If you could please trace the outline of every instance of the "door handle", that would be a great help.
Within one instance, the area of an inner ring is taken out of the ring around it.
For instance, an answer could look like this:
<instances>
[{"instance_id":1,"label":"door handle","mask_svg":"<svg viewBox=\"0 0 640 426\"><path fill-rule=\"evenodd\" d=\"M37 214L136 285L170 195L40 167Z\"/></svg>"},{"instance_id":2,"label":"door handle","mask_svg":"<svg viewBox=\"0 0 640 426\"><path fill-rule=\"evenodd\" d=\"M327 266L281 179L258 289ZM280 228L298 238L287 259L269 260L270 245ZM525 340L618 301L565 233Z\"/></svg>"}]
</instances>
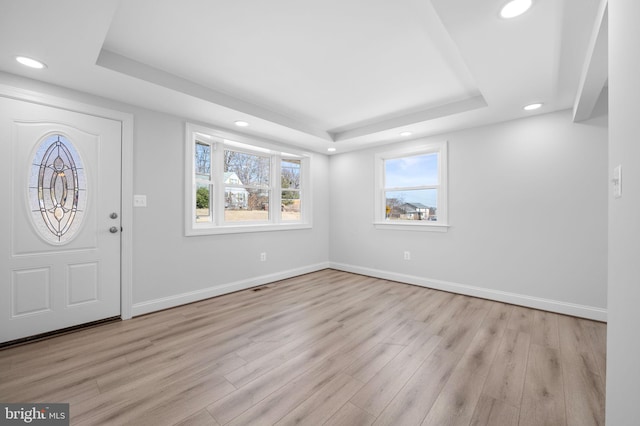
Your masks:
<instances>
[{"instance_id":1,"label":"door handle","mask_svg":"<svg viewBox=\"0 0 640 426\"><path fill-rule=\"evenodd\" d=\"M109 232L112 233L116 233L118 232L118 228L115 226L113 226L109 228Z\"/></svg>"}]
</instances>

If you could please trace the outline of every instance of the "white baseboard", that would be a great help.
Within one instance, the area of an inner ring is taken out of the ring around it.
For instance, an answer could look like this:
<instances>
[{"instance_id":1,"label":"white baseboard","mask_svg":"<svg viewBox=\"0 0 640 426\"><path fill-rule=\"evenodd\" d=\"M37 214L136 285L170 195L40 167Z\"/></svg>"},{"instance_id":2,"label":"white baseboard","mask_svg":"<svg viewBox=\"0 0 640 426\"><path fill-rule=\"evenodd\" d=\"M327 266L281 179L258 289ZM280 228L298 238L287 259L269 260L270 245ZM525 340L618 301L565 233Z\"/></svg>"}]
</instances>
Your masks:
<instances>
[{"instance_id":1,"label":"white baseboard","mask_svg":"<svg viewBox=\"0 0 640 426\"><path fill-rule=\"evenodd\" d=\"M137 316L190 303L233 292L270 283L281 280L329 268L330 266L329 261L267 275L265 275L203 289L158 299L133 304L132 309L132 316Z\"/></svg>"},{"instance_id":2,"label":"white baseboard","mask_svg":"<svg viewBox=\"0 0 640 426\"><path fill-rule=\"evenodd\" d=\"M316 264L261 276L167 297L133 304L132 309L132 316L137 316L194 302L221 295L230 293L329 268L394 281L476 297L568 315L605 322L607 321L607 310L602 308L587 306L513 293L439 280L351 265L333 262L323 262Z\"/></svg>"},{"instance_id":3,"label":"white baseboard","mask_svg":"<svg viewBox=\"0 0 640 426\"><path fill-rule=\"evenodd\" d=\"M607 310L602 308L587 306L513 293L439 280L425 278L404 274L345 264L330 262L330 267L334 269L394 281L471 296L517 305L568 315L605 322L607 321Z\"/></svg>"}]
</instances>

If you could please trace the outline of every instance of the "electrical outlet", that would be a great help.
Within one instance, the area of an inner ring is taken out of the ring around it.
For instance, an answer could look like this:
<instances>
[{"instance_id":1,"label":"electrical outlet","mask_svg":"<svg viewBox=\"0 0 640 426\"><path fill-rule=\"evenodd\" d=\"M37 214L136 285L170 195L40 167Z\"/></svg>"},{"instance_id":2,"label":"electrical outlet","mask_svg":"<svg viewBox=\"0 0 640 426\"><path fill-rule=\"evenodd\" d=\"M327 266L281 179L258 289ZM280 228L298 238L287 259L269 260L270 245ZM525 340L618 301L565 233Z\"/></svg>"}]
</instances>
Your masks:
<instances>
[{"instance_id":1,"label":"electrical outlet","mask_svg":"<svg viewBox=\"0 0 640 426\"><path fill-rule=\"evenodd\" d=\"M404 251L404 260L408 261L411 260L411 255L410 251Z\"/></svg>"},{"instance_id":2,"label":"electrical outlet","mask_svg":"<svg viewBox=\"0 0 640 426\"><path fill-rule=\"evenodd\" d=\"M265 260L266 262L267 258L266 252L262 252L261 254L260 252L260 261L264 262Z\"/></svg>"}]
</instances>

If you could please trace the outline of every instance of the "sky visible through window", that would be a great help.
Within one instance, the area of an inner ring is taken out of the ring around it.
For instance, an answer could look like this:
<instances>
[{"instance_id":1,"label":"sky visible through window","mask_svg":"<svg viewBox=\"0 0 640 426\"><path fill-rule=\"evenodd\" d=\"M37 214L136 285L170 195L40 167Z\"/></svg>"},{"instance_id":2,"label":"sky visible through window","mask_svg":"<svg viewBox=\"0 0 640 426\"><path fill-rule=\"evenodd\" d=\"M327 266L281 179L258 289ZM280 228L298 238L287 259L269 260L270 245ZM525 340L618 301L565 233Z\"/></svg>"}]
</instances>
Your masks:
<instances>
[{"instance_id":1,"label":"sky visible through window","mask_svg":"<svg viewBox=\"0 0 640 426\"><path fill-rule=\"evenodd\" d=\"M385 188L390 189L397 188L418 187L438 184L438 153L430 153L419 155L385 160ZM434 207L437 205L437 191L433 190L411 190L413 191L388 192L387 195L402 196L404 202L410 203L415 202Z\"/></svg>"}]
</instances>

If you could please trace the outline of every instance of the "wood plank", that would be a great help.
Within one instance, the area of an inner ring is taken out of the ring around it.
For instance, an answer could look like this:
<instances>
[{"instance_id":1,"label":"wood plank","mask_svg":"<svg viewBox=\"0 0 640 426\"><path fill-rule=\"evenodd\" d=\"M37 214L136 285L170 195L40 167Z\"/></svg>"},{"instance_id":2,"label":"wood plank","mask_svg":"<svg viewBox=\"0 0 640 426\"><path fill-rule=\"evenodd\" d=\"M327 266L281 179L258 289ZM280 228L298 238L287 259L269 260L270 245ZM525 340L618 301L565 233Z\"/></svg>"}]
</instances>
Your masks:
<instances>
[{"instance_id":1,"label":"wood plank","mask_svg":"<svg viewBox=\"0 0 640 426\"><path fill-rule=\"evenodd\" d=\"M534 317L534 310L532 309L520 306L514 306L511 314L507 328L519 331L530 334L532 333Z\"/></svg>"},{"instance_id":2,"label":"wood plank","mask_svg":"<svg viewBox=\"0 0 640 426\"><path fill-rule=\"evenodd\" d=\"M520 406L525 375L530 342L530 338L529 334L510 329L506 329L504 335L484 386L483 394L516 407Z\"/></svg>"},{"instance_id":3,"label":"wood plank","mask_svg":"<svg viewBox=\"0 0 640 426\"><path fill-rule=\"evenodd\" d=\"M336 413L355 392L362 387L363 383L352 378L351 376L341 373L336 377L294 409L289 411L287 415L275 424L279 426L303 424L314 425L318 425L322 424Z\"/></svg>"},{"instance_id":4,"label":"wood plank","mask_svg":"<svg viewBox=\"0 0 640 426\"><path fill-rule=\"evenodd\" d=\"M430 324L435 320L442 317L444 309L448 307L455 296L455 294L441 291L432 291L426 299L424 303L414 308L416 312L413 318L415 320Z\"/></svg>"},{"instance_id":5,"label":"wood plank","mask_svg":"<svg viewBox=\"0 0 640 426\"><path fill-rule=\"evenodd\" d=\"M342 325L331 321L326 321L314 330L310 331L306 330L300 333L299 337L286 344L281 344L276 348L263 356L241 366L237 369L226 374L225 376L235 387L241 387L271 370L281 365L288 360L302 353L311 345L315 342L320 341L330 336L342 328Z\"/></svg>"},{"instance_id":6,"label":"wood plank","mask_svg":"<svg viewBox=\"0 0 640 426\"><path fill-rule=\"evenodd\" d=\"M223 375L230 370L236 369L246 362L234 354L211 360L210 356L197 353L190 356L175 357L170 355L166 357L159 357L140 363L133 364L106 372L97 377L97 383L102 393L117 390L122 390L133 387L139 387L149 383L156 382L184 374L198 374L205 372Z\"/></svg>"},{"instance_id":7,"label":"wood plank","mask_svg":"<svg viewBox=\"0 0 640 426\"><path fill-rule=\"evenodd\" d=\"M564 390L562 365L559 350L553 348L532 343L530 347L520 413L520 426L562 426L566 425Z\"/></svg>"},{"instance_id":8,"label":"wood plank","mask_svg":"<svg viewBox=\"0 0 640 426\"><path fill-rule=\"evenodd\" d=\"M559 348L558 319L558 315L556 314L544 311L535 311L534 314L533 328L531 336L531 342L539 345L557 349Z\"/></svg>"},{"instance_id":9,"label":"wood plank","mask_svg":"<svg viewBox=\"0 0 640 426\"><path fill-rule=\"evenodd\" d=\"M387 405L407 382L428 356L433 352L440 342L442 338L424 333L421 337L417 339L410 345L405 348L395 357L360 390L351 400L353 404L363 409L373 415L378 416Z\"/></svg>"},{"instance_id":10,"label":"wood plank","mask_svg":"<svg viewBox=\"0 0 640 426\"><path fill-rule=\"evenodd\" d=\"M411 319L423 322L417 318L420 313L425 311L425 307L428 306L430 300L437 294L442 292L418 286L411 286L412 296L408 299L404 305L404 311L408 314Z\"/></svg>"},{"instance_id":11,"label":"wood plank","mask_svg":"<svg viewBox=\"0 0 640 426\"><path fill-rule=\"evenodd\" d=\"M205 374L194 376L186 376L172 381L170 386L158 387L146 386L128 389L125 393L117 390L101 394L92 400L88 400L71 406L71 414L74 424L81 425L95 425L118 424L152 425L177 423L183 419L183 413L191 413L200 409L208 402L216 400L236 389L222 377L216 374Z\"/></svg>"},{"instance_id":12,"label":"wood plank","mask_svg":"<svg viewBox=\"0 0 640 426\"><path fill-rule=\"evenodd\" d=\"M385 408L375 421L376 426L386 425L390 426L399 425L420 425L449 378L460 359L462 354L437 348L425 361L406 384Z\"/></svg>"},{"instance_id":13,"label":"wood plank","mask_svg":"<svg viewBox=\"0 0 640 426\"><path fill-rule=\"evenodd\" d=\"M203 409L179 422L173 426L220 426L207 411Z\"/></svg>"},{"instance_id":14,"label":"wood plank","mask_svg":"<svg viewBox=\"0 0 640 426\"><path fill-rule=\"evenodd\" d=\"M470 426L518 426L518 420L519 410L515 407L485 395L481 395L470 423Z\"/></svg>"},{"instance_id":15,"label":"wood plank","mask_svg":"<svg viewBox=\"0 0 640 426\"><path fill-rule=\"evenodd\" d=\"M387 316L379 316L377 322L365 324L349 333L342 331L333 334L311 346L303 353L261 376L219 401L206 408L220 424L225 424L260 402L269 395L304 373L317 367L330 357L339 354L348 354L353 356L350 363L370 350L388 336L398 325L400 318L392 320Z\"/></svg>"},{"instance_id":16,"label":"wood plank","mask_svg":"<svg viewBox=\"0 0 640 426\"><path fill-rule=\"evenodd\" d=\"M484 326L479 329L473 341L463 356L433 405L422 424L427 425L468 425L471 420L475 407L480 397L483 385L502 339L505 323L497 321L489 327Z\"/></svg>"},{"instance_id":17,"label":"wood plank","mask_svg":"<svg viewBox=\"0 0 640 426\"><path fill-rule=\"evenodd\" d=\"M143 411L136 407L137 413L131 412L132 416L126 419L127 424L156 426L162 424L170 424L181 421L184 413L200 409L210 402L218 399L227 394L235 389L233 386L218 376L214 375L208 375L191 379L186 387L178 387L168 392L164 392L157 396L155 403L150 405L148 409ZM123 424L118 421L117 424Z\"/></svg>"},{"instance_id":18,"label":"wood plank","mask_svg":"<svg viewBox=\"0 0 640 426\"><path fill-rule=\"evenodd\" d=\"M120 357L79 370L57 374L49 374L44 377L38 374L21 376L19 380L14 379L6 382L0 382L0 401L10 402L40 401L70 403L78 403L84 400L97 397L100 393L96 378L103 374L128 366L124 357Z\"/></svg>"},{"instance_id":19,"label":"wood plank","mask_svg":"<svg viewBox=\"0 0 640 426\"><path fill-rule=\"evenodd\" d=\"M375 417L349 402L348 402L342 406L341 409L325 422L323 426L369 426L375 421Z\"/></svg>"},{"instance_id":20,"label":"wood plank","mask_svg":"<svg viewBox=\"0 0 640 426\"><path fill-rule=\"evenodd\" d=\"M606 324L599 322L581 319L580 319L579 323L587 336L594 355L594 360L600 376L604 385L606 385Z\"/></svg>"},{"instance_id":21,"label":"wood plank","mask_svg":"<svg viewBox=\"0 0 640 426\"><path fill-rule=\"evenodd\" d=\"M466 350L471 343L481 324L491 307L487 307L486 302L479 299L472 299L472 303L456 318L451 318L452 326L442 334L443 340L441 347L451 351L462 353Z\"/></svg>"},{"instance_id":22,"label":"wood plank","mask_svg":"<svg viewBox=\"0 0 640 426\"><path fill-rule=\"evenodd\" d=\"M409 320L400 328L386 339L385 338L385 343L395 345L401 345L405 346L411 343L418 337L426 332L427 332L427 326L424 322L412 320Z\"/></svg>"},{"instance_id":23,"label":"wood plank","mask_svg":"<svg viewBox=\"0 0 640 426\"><path fill-rule=\"evenodd\" d=\"M558 322L561 354L570 358L587 358L583 364L589 368L595 375L600 375L600 370L593 351L592 342L588 334L583 327L580 319L573 317L562 315L558 317Z\"/></svg>"},{"instance_id":24,"label":"wood plank","mask_svg":"<svg viewBox=\"0 0 640 426\"><path fill-rule=\"evenodd\" d=\"M352 363L344 372L363 383L366 383L391 361L399 352L406 347L399 345L381 344L383 343L377 345L367 353Z\"/></svg>"},{"instance_id":25,"label":"wood plank","mask_svg":"<svg viewBox=\"0 0 640 426\"><path fill-rule=\"evenodd\" d=\"M345 367L353 361L353 356L348 354L338 354L337 356L327 359L322 363L274 392L229 422L229 426L265 424L273 424L291 412L299 405L316 393L320 393L326 396L327 387L335 389L339 387L343 388L341 394L350 395L358 389L362 384L347 376L340 373ZM300 414L315 417L322 414L315 412L315 407L321 403L315 398L310 405L306 405ZM337 409L346 402L346 398L336 406L336 401L332 401L330 405Z\"/></svg>"},{"instance_id":26,"label":"wood plank","mask_svg":"<svg viewBox=\"0 0 640 426\"><path fill-rule=\"evenodd\" d=\"M567 417L567 426L582 426L605 425L605 389L602 380L594 371L593 359L584 353L578 355L561 353L561 360L563 375Z\"/></svg>"},{"instance_id":27,"label":"wood plank","mask_svg":"<svg viewBox=\"0 0 640 426\"><path fill-rule=\"evenodd\" d=\"M587 353L591 351L590 343L588 337L585 333L578 318L564 315L560 315L558 318L558 328L560 340L560 348L563 353L569 355L578 355L581 353Z\"/></svg>"},{"instance_id":28,"label":"wood plank","mask_svg":"<svg viewBox=\"0 0 640 426\"><path fill-rule=\"evenodd\" d=\"M243 359L248 363L254 361L259 358L263 357L267 355L272 351L280 347L282 343L278 341L261 341L259 342L252 342L240 348L235 351L236 354Z\"/></svg>"},{"instance_id":29,"label":"wood plank","mask_svg":"<svg viewBox=\"0 0 640 426\"><path fill-rule=\"evenodd\" d=\"M27 381L27 376L37 376L42 380L53 377L71 373L75 371L103 363L125 356L129 353L139 351L153 345L148 339L144 339L132 341L115 338L104 341L95 337L90 341L82 349L61 347L55 350L49 350L47 356L32 356L13 363L12 374L23 378Z\"/></svg>"},{"instance_id":30,"label":"wood plank","mask_svg":"<svg viewBox=\"0 0 640 426\"><path fill-rule=\"evenodd\" d=\"M331 355L337 352L344 344L345 336L337 333L311 346L303 353L291 359L278 367L273 369L218 401L208 406L207 409L219 423L223 425L229 422L261 401L272 393L308 370L313 368L320 364Z\"/></svg>"},{"instance_id":31,"label":"wood plank","mask_svg":"<svg viewBox=\"0 0 640 426\"><path fill-rule=\"evenodd\" d=\"M451 329L456 328L457 320L463 317L468 309L473 306L473 300L471 297L459 295L453 295L451 299L443 299L443 303L446 300L446 304L438 309L436 312L425 321L427 323L429 332L432 334L440 336L445 336Z\"/></svg>"},{"instance_id":32,"label":"wood plank","mask_svg":"<svg viewBox=\"0 0 640 426\"><path fill-rule=\"evenodd\" d=\"M509 323L514 307L515 306L502 303L496 302L491 305L492 306L482 322L481 326L488 329L489 333L495 333L499 334L504 333Z\"/></svg>"}]
</instances>

